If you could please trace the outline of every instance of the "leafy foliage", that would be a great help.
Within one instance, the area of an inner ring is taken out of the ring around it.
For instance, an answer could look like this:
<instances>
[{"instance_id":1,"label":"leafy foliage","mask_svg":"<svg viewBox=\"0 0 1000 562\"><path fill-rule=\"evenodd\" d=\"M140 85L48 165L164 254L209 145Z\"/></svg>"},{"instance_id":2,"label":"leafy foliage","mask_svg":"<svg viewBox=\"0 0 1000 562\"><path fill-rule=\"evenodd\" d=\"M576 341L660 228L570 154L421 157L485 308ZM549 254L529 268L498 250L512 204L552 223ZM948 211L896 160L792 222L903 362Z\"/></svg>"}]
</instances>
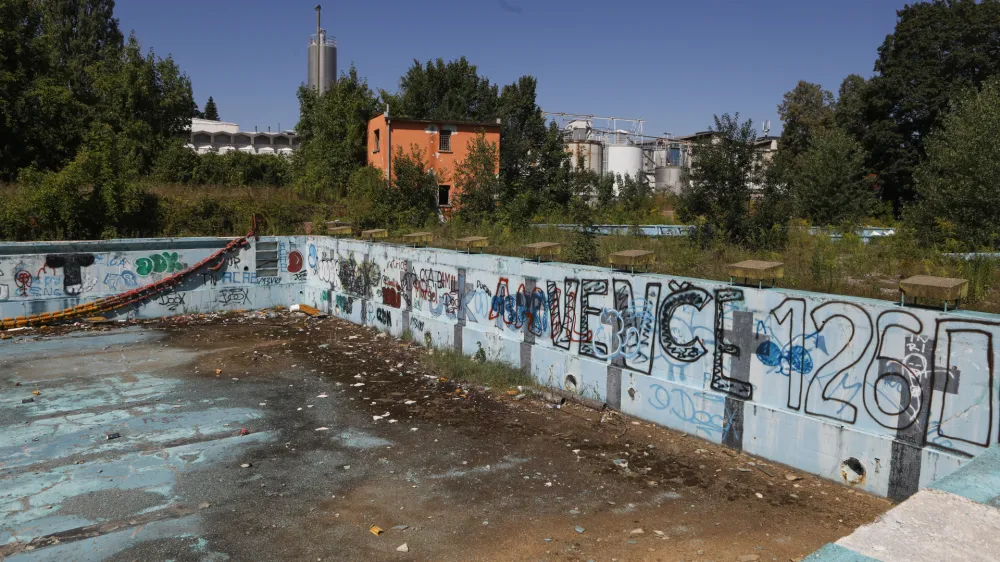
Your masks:
<instances>
[{"instance_id":1,"label":"leafy foliage","mask_svg":"<svg viewBox=\"0 0 1000 562\"><path fill-rule=\"evenodd\" d=\"M292 163L287 157L280 155L256 155L235 151L224 154L211 153L200 155L189 149L181 139L175 139L159 155L151 175L153 179L166 183L201 185L240 186L283 186L290 185L292 180Z\"/></svg>"},{"instance_id":2,"label":"leafy foliage","mask_svg":"<svg viewBox=\"0 0 1000 562\"><path fill-rule=\"evenodd\" d=\"M415 228L422 227L436 215L438 198L438 181L436 176L428 171L428 166L423 158L423 154L416 147L412 147L409 154L404 153L402 147L398 147L393 159L393 198L395 202L394 225Z\"/></svg>"},{"instance_id":3,"label":"leafy foliage","mask_svg":"<svg viewBox=\"0 0 1000 562\"><path fill-rule=\"evenodd\" d=\"M868 153L868 166L877 174L883 199L892 202L897 210L914 196L913 172L925 155L925 140L940 125L956 97L969 88L978 88L989 78L1000 74L1000 33L1000 2L993 0L978 2L971 0L939 0L932 2L911 4L898 11L896 28L881 45L875 67L876 74L862 91L864 121L855 120L849 130L861 130L859 140Z\"/></svg>"},{"instance_id":4,"label":"leafy foliage","mask_svg":"<svg viewBox=\"0 0 1000 562\"><path fill-rule=\"evenodd\" d=\"M678 211L682 220L693 221L701 215L714 230L722 232L730 240L736 242L750 242L753 237L753 231L758 225L751 220L751 196L755 187L765 179L763 161L755 146L756 137L752 121L748 120L741 125L738 114L715 116L715 126L710 129L713 135L700 141L693 149L691 171L685 174L686 179L680 198Z\"/></svg>"},{"instance_id":5,"label":"leafy foliage","mask_svg":"<svg viewBox=\"0 0 1000 562\"><path fill-rule=\"evenodd\" d=\"M327 200L345 196L348 191L348 182L353 172L367 164L367 121L378 112L376 98L364 79L358 76L356 69L352 66L346 75L342 75L321 97L315 91L305 87L299 88L300 116L297 131L301 144L294 156L295 188L298 193L310 199Z\"/></svg>"},{"instance_id":6,"label":"leafy foliage","mask_svg":"<svg viewBox=\"0 0 1000 562\"><path fill-rule=\"evenodd\" d=\"M172 58L160 59L151 51L144 55L137 40L133 34L118 57L101 62L95 68L94 90L99 103L94 108L96 121L105 124L117 134L123 135L121 149L128 153L127 157L134 166L137 173L146 174L151 170L156 155L163 151L170 139L184 135L196 107L192 95L190 79L182 73Z\"/></svg>"},{"instance_id":7,"label":"leafy foliage","mask_svg":"<svg viewBox=\"0 0 1000 562\"><path fill-rule=\"evenodd\" d=\"M874 207L875 201L872 185L872 179L866 172L864 165L864 152L860 145L839 128L827 128L813 134L810 148L800 156L793 174L798 215L807 218L815 224L827 225L832 224L858 226L860 219L870 214Z\"/></svg>"},{"instance_id":8,"label":"leafy foliage","mask_svg":"<svg viewBox=\"0 0 1000 562\"><path fill-rule=\"evenodd\" d=\"M916 177L920 203L909 215L910 222L926 244L944 244L948 249L968 251L996 247L1000 242L1000 201L997 196L997 187L1000 183L1000 146L997 142L997 133L1000 129L1000 78L985 83L981 91L969 90L957 100L954 112L944 118L943 127L927 140L928 158L917 168Z\"/></svg>"},{"instance_id":9,"label":"leafy foliage","mask_svg":"<svg viewBox=\"0 0 1000 562\"><path fill-rule=\"evenodd\" d=\"M416 60L400 80L398 94L381 91L381 98L390 106L390 114L395 117L442 120L491 121L496 118L498 89L486 78L478 75L476 67L462 57L458 60L445 62L440 58L425 65Z\"/></svg>"},{"instance_id":10,"label":"leafy foliage","mask_svg":"<svg viewBox=\"0 0 1000 562\"><path fill-rule=\"evenodd\" d=\"M454 172L454 183L458 193L458 213L464 220L474 223L495 219L500 192L500 184L497 172L498 147L496 143L487 141L484 133L479 133L470 144L469 152L465 160L458 164Z\"/></svg>"},{"instance_id":11,"label":"leafy foliage","mask_svg":"<svg viewBox=\"0 0 1000 562\"><path fill-rule=\"evenodd\" d=\"M355 170L350 179L348 193L348 215L352 223L359 228L389 228L393 229L422 227L432 219L437 209L438 184L435 174L427 172L427 166L417 148L413 146L409 154L403 152L402 147L398 147L393 159L394 181L389 185L381 170L368 166Z\"/></svg>"},{"instance_id":12,"label":"leafy foliage","mask_svg":"<svg viewBox=\"0 0 1000 562\"><path fill-rule=\"evenodd\" d=\"M831 127L834 122L834 106L832 93L823 89L820 85L800 80L794 89L784 94L783 101L778 107L778 112L784 125L780 144L781 150L786 152L793 158L805 152L810 147L812 135L821 130Z\"/></svg>"},{"instance_id":13,"label":"leafy foliage","mask_svg":"<svg viewBox=\"0 0 1000 562\"><path fill-rule=\"evenodd\" d=\"M365 166L354 171L349 180L348 187L347 210L349 218L355 227L362 230L376 228L387 228L391 226L391 220L394 214L394 199L390 185L386 180L381 170L369 166Z\"/></svg>"}]
</instances>

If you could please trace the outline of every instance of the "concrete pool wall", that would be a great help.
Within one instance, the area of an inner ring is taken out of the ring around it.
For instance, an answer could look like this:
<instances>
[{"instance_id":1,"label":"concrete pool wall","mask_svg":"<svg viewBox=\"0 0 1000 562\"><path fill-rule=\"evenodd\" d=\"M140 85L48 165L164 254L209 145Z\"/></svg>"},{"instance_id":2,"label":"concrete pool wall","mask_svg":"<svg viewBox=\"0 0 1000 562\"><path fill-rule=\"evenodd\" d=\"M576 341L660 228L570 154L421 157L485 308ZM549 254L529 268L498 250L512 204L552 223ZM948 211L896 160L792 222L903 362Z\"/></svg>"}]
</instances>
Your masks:
<instances>
[{"instance_id":1,"label":"concrete pool wall","mask_svg":"<svg viewBox=\"0 0 1000 562\"><path fill-rule=\"evenodd\" d=\"M103 297L114 295L141 287L182 271L225 247L230 238L165 238L70 242L0 243L0 319L57 311ZM308 276L300 247L305 244L302 237L261 237L238 251L228 254L222 266L216 272L203 268L187 276L180 285L145 302L119 311L119 316L149 318L182 314L270 307L299 301Z\"/></svg>"},{"instance_id":2,"label":"concrete pool wall","mask_svg":"<svg viewBox=\"0 0 1000 562\"><path fill-rule=\"evenodd\" d=\"M521 367L543 384L603 402L624 413L894 499L903 499L950 473L998 440L998 388L994 378L1000 322L998 315L900 307L890 302L788 290L739 287L718 282L650 274L631 274L560 263L535 263L513 258L322 237L264 237L230 257L219 272L194 272L172 293L120 312L122 316L151 317L305 303L340 317L398 335L409 332L417 341ZM146 284L180 265L195 263L225 245L228 239L177 239L0 245L0 317L55 310Z\"/></svg>"}]
</instances>

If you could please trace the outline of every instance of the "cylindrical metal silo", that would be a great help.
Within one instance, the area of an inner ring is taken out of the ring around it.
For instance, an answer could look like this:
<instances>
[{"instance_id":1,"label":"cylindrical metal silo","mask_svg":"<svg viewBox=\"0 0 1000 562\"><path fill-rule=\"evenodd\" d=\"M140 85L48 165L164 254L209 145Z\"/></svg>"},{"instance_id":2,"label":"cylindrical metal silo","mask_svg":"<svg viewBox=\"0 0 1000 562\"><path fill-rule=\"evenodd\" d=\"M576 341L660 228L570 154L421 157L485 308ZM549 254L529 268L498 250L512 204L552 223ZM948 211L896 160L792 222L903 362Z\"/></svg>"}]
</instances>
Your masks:
<instances>
[{"instance_id":1,"label":"cylindrical metal silo","mask_svg":"<svg viewBox=\"0 0 1000 562\"><path fill-rule=\"evenodd\" d=\"M637 146L625 145L610 145L605 148L607 152L607 167L605 172L616 176L620 176L624 177L626 174L633 178L637 177L642 173L643 165L643 153L641 148Z\"/></svg>"},{"instance_id":2,"label":"cylindrical metal silo","mask_svg":"<svg viewBox=\"0 0 1000 562\"><path fill-rule=\"evenodd\" d=\"M592 171L598 174L602 174L603 170L603 147L599 141L583 140L568 143L566 149L570 156L570 162L571 168L576 169L580 158L582 158L583 167Z\"/></svg>"},{"instance_id":3,"label":"cylindrical metal silo","mask_svg":"<svg viewBox=\"0 0 1000 562\"><path fill-rule=\"evenodd\" d=\"M655 169L654 180L654 190L662 192L671 192L679 195L682 186L681 184L682 168L679 166L659 166Z\"/></svg>"},{"instance_id":4,"label":"cylindrical metal silo","mask_svg":"<svg viewBox=\"0 0 1000 562\"><path fill-rule=\"evenodd\" d=\"M312 89L317 89L321 93L328 90L332 82L336 80L337 74L337 47L336 40L327 36L325 30L320 30L319 34L310 36L308 44L308 78L307 85Z\"/></svg>"}]
</instances>

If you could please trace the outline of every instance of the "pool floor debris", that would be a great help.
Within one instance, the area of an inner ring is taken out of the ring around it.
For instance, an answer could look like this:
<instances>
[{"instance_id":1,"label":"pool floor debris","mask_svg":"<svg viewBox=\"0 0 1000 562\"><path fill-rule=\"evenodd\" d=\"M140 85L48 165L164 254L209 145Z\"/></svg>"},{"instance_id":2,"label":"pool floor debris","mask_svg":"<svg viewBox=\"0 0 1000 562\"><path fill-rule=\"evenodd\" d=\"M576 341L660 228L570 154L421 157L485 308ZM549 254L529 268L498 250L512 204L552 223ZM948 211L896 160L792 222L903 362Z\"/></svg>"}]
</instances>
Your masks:
<instances>
[{"instance_id":1,"label":"pool floor debris","mask_svg":"<svg viewBox=\"0 0 1000 562\"><path fill-rule=\"evenodd\" d=\"M554 409L542 398L516 399L504 389L485 390L440 379L422 360L428 350L337 319L270 311L219 316L170 318L138 325L100 325L22 332L0 344L0 559L11 561L172 559L177 560L739 560L794 560L874 519L892 505L887 501L650 424L568 403Z\"/></svg>"}]
</instances>

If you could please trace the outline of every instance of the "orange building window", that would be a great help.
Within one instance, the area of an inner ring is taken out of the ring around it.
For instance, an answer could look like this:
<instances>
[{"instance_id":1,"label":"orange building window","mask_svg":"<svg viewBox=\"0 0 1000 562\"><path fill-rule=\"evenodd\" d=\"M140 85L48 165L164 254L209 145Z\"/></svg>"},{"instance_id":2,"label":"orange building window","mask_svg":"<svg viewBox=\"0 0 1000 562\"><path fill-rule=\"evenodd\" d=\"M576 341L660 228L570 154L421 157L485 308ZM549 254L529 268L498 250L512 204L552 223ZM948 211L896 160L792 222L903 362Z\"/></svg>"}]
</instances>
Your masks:
<instances>
[{"instance_id":1,"label":"orange building window","mask_svg":"<svg viewBox=\"0 0 1000 562\"><path fill-rule=\"evenodd\" d=\"M375 148L373 149L373 153L378 153L380 150L380 130L375 128L374 133L374 140Z\"/></svg>"},{"instance_id":2,"label":"orange building window","mask_svg":"<svg viewBox=\"0 0 1000 562\"><path fill-rule=\"evenodd\" d=\"M439 206L451 206L451 196L450 194L451 186L447 185L439 185Z\"/></svg>"},{"instance_id":3,"label":"orange building window","mask_svg":"<svg viewBox=\"0 0 1000 562\"><path fill-rule=\"evenodd\" d=\"M439 152L451 152L451 130L441 130L439 137Z\"/></svg>"}]
</instances>

